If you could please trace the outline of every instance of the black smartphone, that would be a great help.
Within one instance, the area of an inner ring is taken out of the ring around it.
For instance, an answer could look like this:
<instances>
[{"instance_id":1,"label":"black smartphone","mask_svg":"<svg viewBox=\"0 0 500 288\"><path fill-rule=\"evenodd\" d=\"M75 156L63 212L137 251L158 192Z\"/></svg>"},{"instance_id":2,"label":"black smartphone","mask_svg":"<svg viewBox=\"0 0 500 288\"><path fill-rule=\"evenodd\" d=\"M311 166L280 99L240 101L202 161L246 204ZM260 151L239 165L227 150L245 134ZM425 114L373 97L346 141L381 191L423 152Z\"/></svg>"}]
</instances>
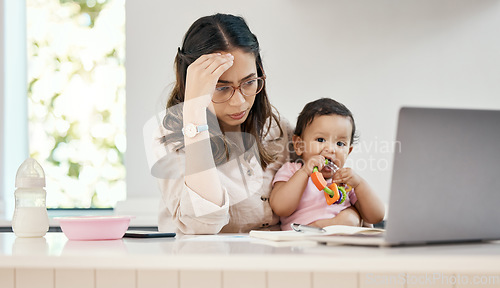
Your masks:
<instances>
[{"instance_id":1,"label":"black smartphone","mask_svg":"<svg viewBox=\"0 0 500 288\"><path fill-rule=\"evenodd\" d=\"M171 232L165 232L136 230L128 230L124 235L124 237L137 238L152 238L171 237L175 237L177 233Z\"/></svg>"}]
</instances>

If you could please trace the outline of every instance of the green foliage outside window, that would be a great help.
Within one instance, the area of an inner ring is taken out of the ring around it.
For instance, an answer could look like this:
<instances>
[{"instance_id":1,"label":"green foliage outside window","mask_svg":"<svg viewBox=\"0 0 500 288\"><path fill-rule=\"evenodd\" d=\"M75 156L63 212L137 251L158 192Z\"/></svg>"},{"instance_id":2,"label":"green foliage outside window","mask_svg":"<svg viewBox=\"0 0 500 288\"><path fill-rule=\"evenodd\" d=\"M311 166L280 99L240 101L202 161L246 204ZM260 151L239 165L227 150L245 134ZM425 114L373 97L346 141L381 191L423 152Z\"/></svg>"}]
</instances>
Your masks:
<instances>
[{"instance_id":1,"label":"green foliage outside window","mask_svg":"<svg viewBox=\"0 0 500 288\"><path fill-rule=\"evenodd\" d=\"M41 163L47 176L47 206L54 208L87 208L113 207L117 201L124 200L126 195L124 157L126 148L125 127L125 0L27 0L27 27L29 122L30 155Z\"/></svg>"}]
</instances>

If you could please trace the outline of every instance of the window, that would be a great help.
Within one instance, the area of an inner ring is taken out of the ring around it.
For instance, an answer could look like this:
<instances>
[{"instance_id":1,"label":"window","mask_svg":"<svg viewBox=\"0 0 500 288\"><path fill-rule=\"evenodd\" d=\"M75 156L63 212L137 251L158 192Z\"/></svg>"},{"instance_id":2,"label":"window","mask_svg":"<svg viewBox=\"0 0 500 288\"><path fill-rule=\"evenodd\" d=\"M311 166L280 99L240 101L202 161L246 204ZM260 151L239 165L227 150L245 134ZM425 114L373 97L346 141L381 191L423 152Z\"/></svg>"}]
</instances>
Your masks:
<instances>
[{"instance_id":1,"label":"window","mask_svg":"<svg viewBox=\"0 0 500 288\"><path fill-rule=\"evenodd\" d=\"M125 126L125 0L26 0L27 25L28 81L29 148L30 156L38 160L44 168L47 176L47 187L51 188L47 195L47 206L51 208L96 208L113 207L117 202L126 198L124 155L126 149Z\"/></svg>"}]
</instances>

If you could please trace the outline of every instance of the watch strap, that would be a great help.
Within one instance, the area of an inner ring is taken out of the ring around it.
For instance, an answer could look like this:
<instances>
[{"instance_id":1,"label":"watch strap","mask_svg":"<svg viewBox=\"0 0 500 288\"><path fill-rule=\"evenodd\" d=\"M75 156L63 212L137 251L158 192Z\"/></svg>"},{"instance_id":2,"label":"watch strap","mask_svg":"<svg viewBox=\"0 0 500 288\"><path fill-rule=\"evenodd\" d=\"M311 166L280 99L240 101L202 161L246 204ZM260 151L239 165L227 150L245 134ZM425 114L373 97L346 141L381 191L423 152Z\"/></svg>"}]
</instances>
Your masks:
<instances>
[{"instance_id":1,"label":"watch strap","mask_svg":"<svg viewBox=\"0 0 500 288\"><path fill-rule=\"evenodd\" d=\"M204 132L202 131L207 131L209 128L208 124L203 124L205 125L201 125L197 126L197 133Z\"/></svg>"}]
</instances>

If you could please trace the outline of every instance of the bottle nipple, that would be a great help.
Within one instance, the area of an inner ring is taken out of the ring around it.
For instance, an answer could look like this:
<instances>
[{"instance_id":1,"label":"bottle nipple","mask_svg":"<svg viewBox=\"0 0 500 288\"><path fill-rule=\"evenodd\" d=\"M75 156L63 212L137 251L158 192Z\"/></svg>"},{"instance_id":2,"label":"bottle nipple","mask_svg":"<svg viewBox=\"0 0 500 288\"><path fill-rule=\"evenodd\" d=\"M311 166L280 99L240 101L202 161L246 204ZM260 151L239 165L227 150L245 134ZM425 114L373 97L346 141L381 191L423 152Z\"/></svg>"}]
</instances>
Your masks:
<instances>
[{"instance_id":1,"label":"bottle nipple","mask_svg":"<svg viewBox=\"0 0 500 288\"><path fill-rule=\"evenodd\" d=\"M31 158L27 158L20 166L17 171L16 176L15 182L15 186L19 188L26 188L45 187L45 175L44 171L42 167L35 159Z\"/></svg>"}]
</instances>

